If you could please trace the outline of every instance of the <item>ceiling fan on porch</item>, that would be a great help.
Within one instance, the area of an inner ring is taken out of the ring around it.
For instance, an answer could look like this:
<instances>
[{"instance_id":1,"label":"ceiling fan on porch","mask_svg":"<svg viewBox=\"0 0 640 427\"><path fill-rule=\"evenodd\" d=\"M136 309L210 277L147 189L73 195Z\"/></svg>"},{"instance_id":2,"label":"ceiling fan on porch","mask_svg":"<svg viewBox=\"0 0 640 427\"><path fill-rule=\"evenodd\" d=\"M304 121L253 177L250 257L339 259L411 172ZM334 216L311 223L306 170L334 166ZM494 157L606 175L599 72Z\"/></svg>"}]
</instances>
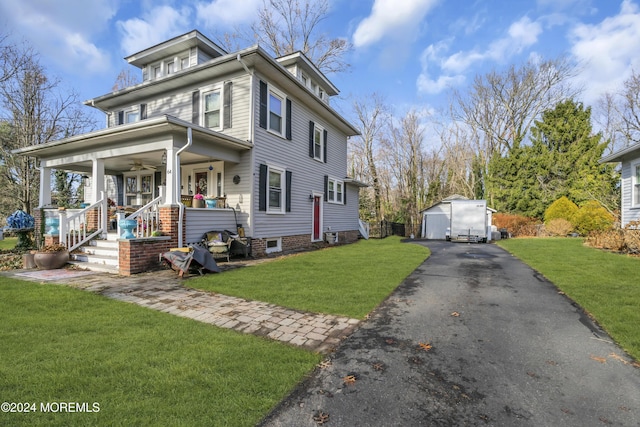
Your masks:
<instances>
[{"instance_id":1,"label":"ceiling fan on porch","mask_svg":"<svg viewBox=\"0 0 640 427\"><path fill-rule=\"evenodd\" d=\"M138 160L134 160L134 162L131 167L130 171L149 170L156 170L156 167L152 165L147 164L143 164L142 161Z\"/></svg>"}]
</instances>

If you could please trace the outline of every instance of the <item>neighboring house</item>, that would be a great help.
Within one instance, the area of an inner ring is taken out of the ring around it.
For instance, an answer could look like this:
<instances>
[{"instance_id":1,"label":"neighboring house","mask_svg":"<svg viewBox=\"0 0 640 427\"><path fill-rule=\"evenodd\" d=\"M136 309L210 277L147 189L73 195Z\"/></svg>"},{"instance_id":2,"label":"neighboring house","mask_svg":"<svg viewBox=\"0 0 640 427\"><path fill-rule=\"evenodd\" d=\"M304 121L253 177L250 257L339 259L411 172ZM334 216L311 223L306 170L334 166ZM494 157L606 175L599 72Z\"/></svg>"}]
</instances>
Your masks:
<instances>
[{"instance_id":1,"label":"neighboring house","mask_svg":"<svg viewBox=\"0 0 640 427\"><path fill-rule=\"evenodd\" d=\"M449 240L450 236L450 228L452 221L452 210L451 205L452 201L470 201L470 199L460 195L454 194L427 208L421 211L422 217L422 225L421 238L437 240ZM492 222L492 215L496 212L493 208L486 207L486 218L485 223L488 228L486 235L489 241L491 239L491 234L490 230Z\"/></svg>"},{"instance_id":2,"label":"neighboring house","mask_svg":"<svg viewBox=\"0 0 640 427\"><path fill-rule=\"evenodd\" d=\"M636 144L611 154L600 159L600 163L606 163L621 162L621 227L624 227L632 221L640 221L640 144Z\"/></svg>"},{"instance_id":3,"label":"neighboring house","mask_svg":"<svg viewBox=\"0 0 640 427\"><path fill-rule=\"evenodd\" d=\"M195 30L124 58L132 65L141 69L143 82L87 101L84 104L98 109L106 114L106 129L20 150L20 154L37 157L41 166L40 207L45 210L44 218L55 214L50 209L51 169L62 169L86 175L85 200L90 206L71 222L72 211L61 217L60 240L72 229L83 238L104 236L113 222L113 212L106 209L106 198L110 197L119 205L137 211L128 217L138 219L137 239L119 240L119 272L129 274L144 270L156 261L161 250L199 241L203 233L210 230L235 230L239 226L251 240L252 255L259 256L272 252L308 248L330 236L332 241L351 242L358 238L359 189L363 184L347 177L347 138L358 134L358 130L330 106L330 98L339 91L301 52L274 59L258 45L229 54ZM192 196L198 193L217 200L217 209L188 208ZM148 231L158 229L165 237L150 237ZM76 240L68 240L70 247L77 246Z\"/></svg>"}]
</instances>

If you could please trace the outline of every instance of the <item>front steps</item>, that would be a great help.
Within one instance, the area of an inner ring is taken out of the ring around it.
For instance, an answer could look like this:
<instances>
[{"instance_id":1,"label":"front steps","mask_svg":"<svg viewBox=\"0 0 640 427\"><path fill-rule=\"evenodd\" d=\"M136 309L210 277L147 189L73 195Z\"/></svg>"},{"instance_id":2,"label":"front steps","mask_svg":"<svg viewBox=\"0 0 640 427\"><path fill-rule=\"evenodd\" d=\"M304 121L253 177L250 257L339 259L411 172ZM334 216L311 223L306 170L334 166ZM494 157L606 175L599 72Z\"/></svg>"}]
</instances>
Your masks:
<instances>
[{"instance_id":1,"label":"front steps","mask_svg":"<svg viewBox=\"0 0 640 427\"><path fill-rule=\"evenodd\" d=\"M119 274L118 251L118 246L117 235L114 233L108 233L106 240L102 239L94 239L77 249L71 254L69 263L77 266L81 268L93 271Z\"/></svg>"}]
</instances>

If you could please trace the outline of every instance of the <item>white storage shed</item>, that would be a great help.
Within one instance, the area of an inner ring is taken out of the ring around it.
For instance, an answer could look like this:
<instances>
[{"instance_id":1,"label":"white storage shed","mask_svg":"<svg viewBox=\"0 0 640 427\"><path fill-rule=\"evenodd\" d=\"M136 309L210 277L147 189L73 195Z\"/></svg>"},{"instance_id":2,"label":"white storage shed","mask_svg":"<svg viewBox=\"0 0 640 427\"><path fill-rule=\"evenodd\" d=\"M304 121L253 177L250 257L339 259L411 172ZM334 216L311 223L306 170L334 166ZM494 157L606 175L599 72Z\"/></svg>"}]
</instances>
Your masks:
<instances>
[{"instance_id":1,"label":"white storage shed","mask_svg":"<svg viewBox=\"0 0 640 427\"><path fill-rule=\"evenodd\" d=\"M421 237L426 239L441 240L445 240L448 230L451 225L452 213L451 202L457 200L471 200L463 196L455 195L448 197L428 208L421 211L422 215L422 222ZM487 237L489 241L491 238L491 231L492 215L495 211L494 209L487 207L486 211Z\"/></svg>"}]
</instances>

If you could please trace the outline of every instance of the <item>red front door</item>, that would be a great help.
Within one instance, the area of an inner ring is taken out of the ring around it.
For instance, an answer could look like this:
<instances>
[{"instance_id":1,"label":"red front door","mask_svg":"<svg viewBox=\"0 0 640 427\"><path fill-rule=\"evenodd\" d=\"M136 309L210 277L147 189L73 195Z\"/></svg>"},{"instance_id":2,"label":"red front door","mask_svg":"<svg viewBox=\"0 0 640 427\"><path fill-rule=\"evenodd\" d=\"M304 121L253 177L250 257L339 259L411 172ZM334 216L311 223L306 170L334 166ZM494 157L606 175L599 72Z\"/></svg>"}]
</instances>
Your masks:
<instances>
[{"instance_id":1,"label":"red front door","mask_svg":"<svg viewBox=\"0 0 640 427\"><path fill-rule=\"evenodd\" d=\"M314 196L313 201L313 240L316 241L321 239L321 225L320 227L321 220L320 216L321 212L321 196Z\"/></svg>"}]
</instances>

